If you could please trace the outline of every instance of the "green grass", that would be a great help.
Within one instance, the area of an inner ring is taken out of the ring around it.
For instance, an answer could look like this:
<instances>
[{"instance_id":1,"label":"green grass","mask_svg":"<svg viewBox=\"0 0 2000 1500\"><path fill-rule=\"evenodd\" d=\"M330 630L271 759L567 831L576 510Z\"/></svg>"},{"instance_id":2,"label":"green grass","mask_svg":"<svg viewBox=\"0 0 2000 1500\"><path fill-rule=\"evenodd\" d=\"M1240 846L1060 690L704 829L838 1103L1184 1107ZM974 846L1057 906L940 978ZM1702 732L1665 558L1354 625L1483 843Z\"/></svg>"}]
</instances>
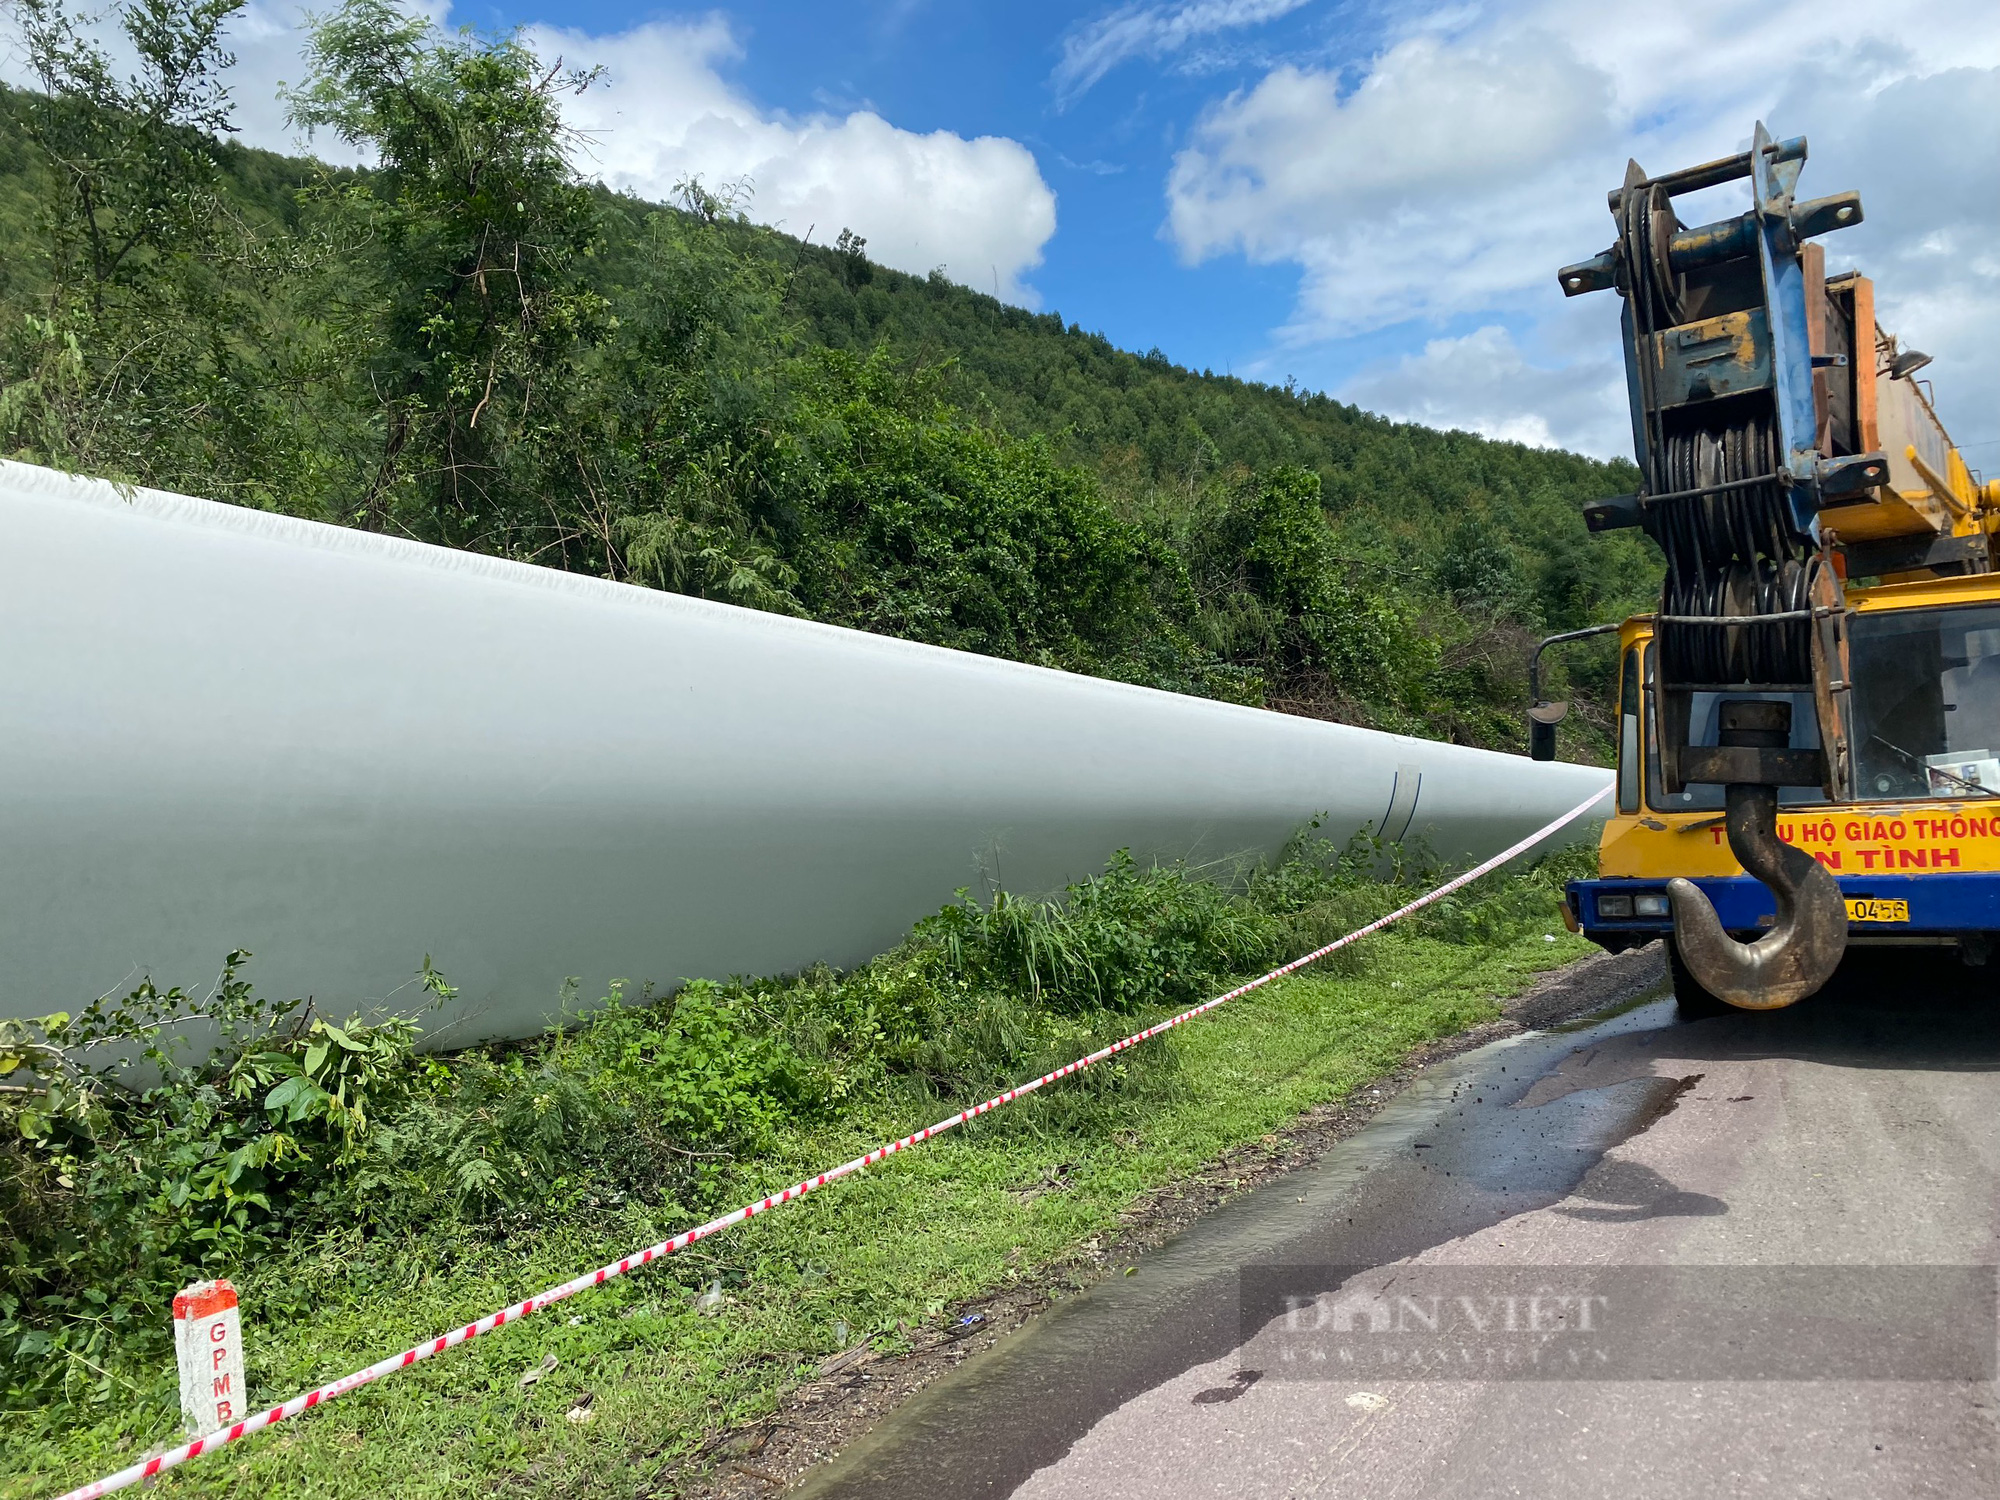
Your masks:
<instances>
[{"instance_id":1,"label":"green grass","mask_svg":"<svg viewBox=\"0 0 2000 1500\"><path fill-rule=\"evenodd\" d=\"M899 1320L914 1328L1063 1259L1089 1238L1106 1236L1133 1199L1393 1069L1414 1047L1490 1018L1537 973L1580 956L1588 947L1556 926L1483 947L1396 931L1369 940L1357 973L1304 974L1242 999L1119 1060L1050 1090L671 1258L162 1478L161 1493L312 1496L455 1495L477 1488L613 1497L647 1492L651 1478L717 1428L768 1413L805 1366L837 1348L836 1320L894 1350ZM628 1204L615 1228L550 1226L499 1240L452 1227L295 1245L242 1274L250 1384L261 1407L689 1226L684 1211ZM79 1405L10 1413L0 1496L45 1495L123 1465L175 1437L155 1389L95 1411ZM726 1185L750 1197L938 1118L938 1105L892 1092L816 1129L786 1128L753 1170L737 1169ZM697 1316L691 1298L718 1277L731 1300L719 1317ZM1069 1165L1068 1190L1017 1197L1056 1163ZM584 1390L595 1394L593 1422L574 1426L563 1415ZM518 1377L553 1352L560 1365L525 1393ZM274 1320L263 1310L290 1305L300 1313ZM1130 1030L1160 1010L1114 1023Z\"/></svg>"}]
</instances>

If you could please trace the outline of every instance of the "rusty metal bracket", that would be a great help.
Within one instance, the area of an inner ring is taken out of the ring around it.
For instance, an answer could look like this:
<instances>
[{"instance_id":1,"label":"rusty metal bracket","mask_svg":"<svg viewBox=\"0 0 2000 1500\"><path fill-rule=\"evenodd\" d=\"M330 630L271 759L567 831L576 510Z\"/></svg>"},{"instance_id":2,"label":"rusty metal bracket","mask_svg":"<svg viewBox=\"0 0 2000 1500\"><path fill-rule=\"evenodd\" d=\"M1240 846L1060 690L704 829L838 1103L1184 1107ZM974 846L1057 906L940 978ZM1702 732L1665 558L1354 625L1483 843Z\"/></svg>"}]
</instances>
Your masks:
<instances>
[{"instance_id":1,"label":"rusty metal bracket","mask_svg":"<svg viewBox=\"0 0 2000 1500\"><path fill-rule=\"evenodd\" d=\"M1822 786L1826 778L1824 758L1819 749L1760 749L1737 746L1689 746L1682 751L1681 766L1682 775L1687 782L1725 784L1738 783L1781 786Z\"/></svg>"}]
</instances>

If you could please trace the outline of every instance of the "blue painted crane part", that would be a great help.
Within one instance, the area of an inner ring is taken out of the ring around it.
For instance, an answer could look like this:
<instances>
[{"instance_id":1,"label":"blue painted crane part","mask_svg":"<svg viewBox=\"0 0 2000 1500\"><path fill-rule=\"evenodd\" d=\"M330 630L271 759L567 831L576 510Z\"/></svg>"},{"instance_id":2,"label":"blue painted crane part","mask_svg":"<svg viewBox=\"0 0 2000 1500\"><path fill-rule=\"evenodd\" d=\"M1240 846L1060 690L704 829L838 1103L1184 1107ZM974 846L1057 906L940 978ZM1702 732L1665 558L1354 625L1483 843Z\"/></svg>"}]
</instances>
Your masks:
<instances>
[{"instance_id":1,"label":"blue painted crane part","mask_svg":"<svg viewBox=\"0 0 2000 1500\"><path fill-rule=\"evenodd\" d=\"M548 1020L567 975L593 997L615 978L669 988L684 978L851 964L886 950L959 887L1043 893L1097 870L1122 846L1144 860L1222 861L1268 854L1317 813L1334 836L1389 821L1453 861L1498 851L1609 783L1610 773L1394 736L1026 666L230 506L0 464L0 848L0 1014L62 1010L138 980L201 984L233 947L255 953L249 975L266 994L313 996L326 1011L415 1007L411 976L427 954L462 991L454 1009L428 1023L442 1043L533 1033Z\"/></svg>"}]
</instances>

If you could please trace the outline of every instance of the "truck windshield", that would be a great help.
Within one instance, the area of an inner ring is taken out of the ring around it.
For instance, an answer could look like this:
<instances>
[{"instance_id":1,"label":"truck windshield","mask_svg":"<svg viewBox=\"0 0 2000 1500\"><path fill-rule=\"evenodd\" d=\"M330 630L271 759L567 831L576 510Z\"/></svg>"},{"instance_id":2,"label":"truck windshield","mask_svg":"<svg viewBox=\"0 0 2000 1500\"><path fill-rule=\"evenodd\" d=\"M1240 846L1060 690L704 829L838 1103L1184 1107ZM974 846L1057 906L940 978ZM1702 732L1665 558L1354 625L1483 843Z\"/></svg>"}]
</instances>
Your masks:
<instances>
[{"instance_id":1,"label":"truck windshield","mask_svg":"<svg viewBox=\"0 0 2000 1500\"><path fill-rule=\"evenodd\" d=\"M1860 614L1851 621L1851 662L1854 679L1856 795L1868 799L2000 796L2000 606L1975 605L1932 610Z\"/></svg>"}]
</instances>

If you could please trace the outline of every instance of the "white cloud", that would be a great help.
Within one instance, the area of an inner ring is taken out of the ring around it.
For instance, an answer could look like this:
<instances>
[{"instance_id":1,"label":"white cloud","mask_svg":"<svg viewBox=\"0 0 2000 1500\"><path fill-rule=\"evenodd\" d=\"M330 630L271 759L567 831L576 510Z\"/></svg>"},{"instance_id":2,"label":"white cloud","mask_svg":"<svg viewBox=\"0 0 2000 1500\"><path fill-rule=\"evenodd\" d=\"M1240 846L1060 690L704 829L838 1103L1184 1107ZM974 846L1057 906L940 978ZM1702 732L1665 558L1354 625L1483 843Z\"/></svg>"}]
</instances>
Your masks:
<instances>
[{"instance_id":1,"label":"white cloud","mask_svg":"<svg viewBox=\"0 0 2000 1500\"><path fill-rule=\"evenodd\" d=\"M530 28L526 38L543 56L606 69L602 81L580 97L566 101L566 117L594 141L594 170L612 185L654 200L666 200L683 178L699 177L711 187L747 181L752 218L825 242L847 227L866 237L871 258L919 275L941 265L954 279L1030 306L1039 300L1026 281L1056 228L1056 202L1030 151L1012 139L903 131L869 110L795 117L761 108L724 80L719 67L741 54L727 21L714 16L687 24L655 22L610 37L548 27ZM249 144L281 150L308 150L328 161L359 160L334 136L322 133L307 145L286 124L279 84L303 80L303 20L310 6L300 0L251 0L229 26L229 47L238 59L229 79L241 136ZM18 44L0 53L0 79L22 85L30 82ZM405 6L443 21L449 7L433 2ZM122 38L99 29L115 61Z\"/></svg>"},{"instance_id":2,"label":"white cloud","mask_svg":"<svg viewBox=\"0 0 2000 1500\"><path fill-rule=\"evenodd\" d=\"M1630 428L1622 369L1614 356L1553 367L1530 365L1505 327L1490 324L1462 337L1430 339L1421 351L1364 370L1341 389L1341 398L1396 419L1445 428L1463 428L1530 445L1612 454L1630 450Z\"/></svg>"},{"instance_id":3,"label":"white cloud","mask_svg":"<svg viewBox=\"0 0 2000 1500\"><path fill-rule=\"evenodd\" d=\"M941 265L955 279L1020 303L1035 300L1023 277L1037 265L1056 224L1056 202L1030 151L1012 139L988 136L969 139L943 130L923 135L895 127L870 110L794 117L761 110L723 79L717 66L739 53L727 22L713 17L693 24L654 22L610 38L538 26L528 38L543 56L606 69L604 80L569 105L566 115L593 138L597 169L614 186L657 200L668 197L679 180L698 175L710 188L744 179L751 186L751 216L825 243L847 227L866 237L871 258L919 274Z\"/></svg>"},{"instance_id":4,"label":"white cloud","mask_svg":"<svg viewBox=\"0 0 2000 1500\"><path fill-rule=\"evenodd\" d=\"M1278 19L1300 8L1308 0L1190 0L1186 3L1163 5L1129 4L1074 28L1063 38L1062 55L1051 76L1060 103L1068 103L1089 90L1117 65L1134 57L1161 58L1207 36Z\"/></svg>"},{"instance_id":5,"label":"white cloud","mask_svg":"<svg viewBox=\"0 0 2000 1500\"><path fill-rule=\"evenodd\" d=\"M1511 5L1420 15L1355 74L1282 66L1209 108L1177 158L1168 182L1166 233L1190 262L1233 253L1301 269L1299 297L1279 343L1307 347L1365 331L1475 317L1522 327L1565 318L1553 271L1602 248L1612 237L1603 197L1631 154L1656 172L1742 150L1754 118L1813 141L1804 194L1861 188L1869 223L1826 241L1831 262L1858 260L1877 278L1884 320L1939 357L1939 400L1966 440L1983 437L2000 409L2000 376L1992 356L2000 330L2000 170L2000 7L1987 0L1921 0L1887 9L1869 0L1682 0L1674 5L1605 4L1603 0L1521 0ZM1486 397L1456 378L1437 420L1518 425L1505 391ZM1497 382L1526 379L1483 344L1456 352ZM1597 312L1602 347L1616 352L1616 309L1603 293L1576 306ZM1447 339L1410 366L1439 374L1457 345ZM1594 417L1551 417L1555 433L1600 431ZM1736 212L1726 187L1698 209ZM1389 378L1378 369L1350 389Z\"/></svg>"},{"instance_id":6,"label":"white cloud","mask_svg":"<svg viewBox=\"0 0 2000 1500\"><path fill-rule=\"evenodd\" d=\"M1393 47L1344 97L1333 74L1281 65L1249 92L1232 96L1203 118L1189 147L1177 155L1168 186L1170 234L1190 262L1235 249L1257 262L1295 261L1306 269L1300 329L1320 338L1486 306L1537 270L1550 219L1549 164L1572 154L1575 141L1610 133L1611 92L1603 77L1564 49L1533 37L1508 37L1486 46L1457 46L1421 35ZM1556 213L1580 221L1602 197L1587 175L1572 171Z\"/></svg>"}]
</instances>

